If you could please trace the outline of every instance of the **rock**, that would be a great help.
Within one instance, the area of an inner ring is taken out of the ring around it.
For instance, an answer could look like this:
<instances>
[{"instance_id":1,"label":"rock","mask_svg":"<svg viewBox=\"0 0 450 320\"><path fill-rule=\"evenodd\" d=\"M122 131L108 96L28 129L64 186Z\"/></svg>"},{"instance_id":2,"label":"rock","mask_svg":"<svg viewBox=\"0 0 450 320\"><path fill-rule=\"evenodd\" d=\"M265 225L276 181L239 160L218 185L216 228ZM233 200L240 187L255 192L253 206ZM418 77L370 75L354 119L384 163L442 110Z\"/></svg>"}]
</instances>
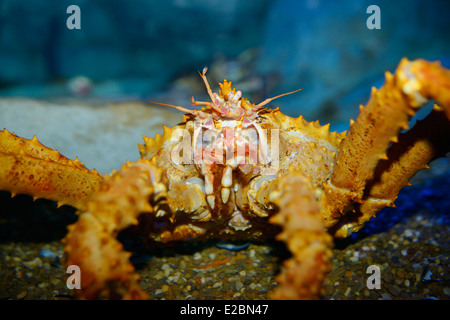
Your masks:
<instances>
[{"instance_id":1,"label":"rock","mask_svg":"<svg viewBox=\"0 0 450 320\"><path fill-rule=\"evenodd\" d=\"M163 293L164 292L168 292L169 290L169 286L167 285L163 285L161 289Z\"/></svg>"},{"instance_id":2,"label":"rock","mask_svg":"<svg viewBox=\"0 0 450 320\"><path fill-rule=\"evenodd\" d=\"M38 257L37 257L32 260L28 261L24 261L23 264L25 267L31 270L37 268L41 267L43 265L42 260Z\"/></svg>"},{"instance_id":3,"label":"rock","mask_svg":"<svg viewBox=\"0 0 450 320\"><path fill-rule=\"evenodd\" d=\"M385 300L392 300L392 298L389 293L382 293L381 296L382 299Z\"/></svg>"},{"instance_id":4,"label":"rock","mask_svg":"<svg viewBox=\"0 0 450 320\"><path fill-rule=\"evenodd\" d=\"M18 98L0 99L0 129L4 128L22 137L30 139L35 135L41 143L48 147L55 149L65 156L71 159L77 157L90 169L96 168L101 174L110 173L112 169L120 169L121 165L127 161L136 161L139 157L138 145L143 143L142 136L154 137L156 133L163 133L163 125L174 126L182 119L182 114L169 109L136 102L96 105L80 102L53 103L35 100Z\"/></svg>"},{"instance_id":5,"label":"rock","mask_svg":"<svg viewBox=\"0 0 450 320\"><path fill-rule=\"evenodd\" d=\"M28 293L28 292L29 291L25 290L16 295L16 298L20 300L21 300L27 297Z\"/></svg>"}]
</instances>

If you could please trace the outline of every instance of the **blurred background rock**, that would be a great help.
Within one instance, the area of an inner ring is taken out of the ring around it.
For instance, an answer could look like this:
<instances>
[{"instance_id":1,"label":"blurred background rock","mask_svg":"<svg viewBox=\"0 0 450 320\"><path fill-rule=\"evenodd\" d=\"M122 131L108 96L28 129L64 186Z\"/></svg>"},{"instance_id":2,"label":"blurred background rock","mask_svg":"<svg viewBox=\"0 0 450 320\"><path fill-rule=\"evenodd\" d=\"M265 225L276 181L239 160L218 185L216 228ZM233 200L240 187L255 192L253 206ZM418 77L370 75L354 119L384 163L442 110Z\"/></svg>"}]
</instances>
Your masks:
<instances>
[{"instance_id":1,"label":"blurred background rock","mask_svg":"<svg viewBox=\"0 0 450 320\"><path fill-rule=\"evenodd\" d=\"M349 119L357 117L359 104L365 104L369 96L371 86L380 86L384 80L384 70L393 71L402 57L441 60L444 65L450 66L450 0L402 0L398 1L352 0L327 1L323 0L249 0L245 1L233 0L132 0L0 0L0 96L36 98L54 102L81 100L89 104L114 102L154 100L179 105L189 105L191 94L200 100L207 99L203 84L196 71L209 66L208 76L214 91L218 88L217 83L225 78L233 81L236 87L255 103L271 96L300 88L305 90L276 101L272 106L280 106L283 112L293 116L304 115L307 120L319 120L323 124L332 121L332 130L347 130ZM378 5L381 10L381 29L369 30L366 25L368 5ZM81 12L81 30L69 30L65 24L70 15L66 11L70 5L79 5ZM18 131L13 123L5 124L0 113L0 127Z\"/></svg>"}]
</instances>

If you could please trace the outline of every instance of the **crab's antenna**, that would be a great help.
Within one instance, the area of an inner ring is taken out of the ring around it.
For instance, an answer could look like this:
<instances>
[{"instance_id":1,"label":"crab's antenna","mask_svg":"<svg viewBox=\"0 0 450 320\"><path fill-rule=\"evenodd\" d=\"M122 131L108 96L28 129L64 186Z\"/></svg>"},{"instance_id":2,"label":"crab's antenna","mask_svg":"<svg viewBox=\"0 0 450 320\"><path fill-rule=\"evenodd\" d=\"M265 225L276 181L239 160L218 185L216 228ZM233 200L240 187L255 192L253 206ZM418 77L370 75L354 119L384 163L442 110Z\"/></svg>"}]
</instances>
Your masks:
<instances>
[{"instance_id":1,"label":"crab's antenna","mask_svg":"<svg viewBox=\"0 0 450 320\"><path fill-rule=\"evenodd\" d=\"M258 109L272 101L281 97L295 93L303 89L302 87L301 89L300 89L286 93L270 98L267 99L260 103L254 107L255 110Z\"/></svg>"},{"instance_id":2,"label":"crab's antenna","mask_svg":"<svg viewBox=\"0 0 450 320\"><path fill-rule=\"evenodd\" d=\"M192 104L189 106L204 105L208 106L210 107L220 114L222 114L222 110L217 106L213 103L204 101L195 101L194 97L192 95L191 100Z\"/></svg>"},{"instance_id":3,"label":"crab's antenna","mask_svg":"<svg viewBox=\"0 0 450 320\"><path fill-rule=\"evenodd\" d=\"M199 72L199 74L203 80L205 84L208 94L209 95L212 102L213 102L214 104L215 100L214 96L207 79L206 77L206 73L208 70L209 69L205 66L202 71L202 73Z\"/></svg>"},{"instance_id":4,"label":"crab's antenna","mask_svg":"<svg viewBox=\"0 0 450 320\"><path fill-rule=\"evenodd\" d=\"M211 102L203 101L195 101L194 97L192 96L191 95L191 100L192 104L190 106L200 105L204 105L208 106L211 105Z\"/></svg>"},{"instance_id":5,"label":"crab's antenna","mask_svg":"<svg viewBox=\"0 0 450 320\"><path fill-rule=\"evenodd\" d=\"M193 110L189 109L179 106L172 105L164 103L147 100L150 102L156 104L170 107L175 108L180 111L191 114L196 116L198 115L198 111L197 110Z\"/></svg>"}]
</instances>

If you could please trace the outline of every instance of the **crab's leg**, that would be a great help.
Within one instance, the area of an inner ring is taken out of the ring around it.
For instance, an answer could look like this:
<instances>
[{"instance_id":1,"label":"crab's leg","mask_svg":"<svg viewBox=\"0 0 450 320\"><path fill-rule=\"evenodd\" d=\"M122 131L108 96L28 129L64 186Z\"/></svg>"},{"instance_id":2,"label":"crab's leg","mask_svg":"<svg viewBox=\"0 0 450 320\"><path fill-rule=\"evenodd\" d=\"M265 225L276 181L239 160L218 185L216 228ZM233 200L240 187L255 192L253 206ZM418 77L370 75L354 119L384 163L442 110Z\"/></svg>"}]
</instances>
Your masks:
<instances>
[{"instance_id":1,"label":"crab's leg","mask_svg":"<svg viewBox=\"0 0 450 320\"><path fill-rule=\"evenodd\" d=\"M356 214L347 216L349 217L341 221L334 227L334 234L339 237L347 237L351 232L356 232L361 229L365 222L374 217L377 212L387 206L394 207L394 202L403 187L410 185L409 180L420 170L428 167L428 163L437 158L445 155L450 149L450 121L444 113L444 109L437 106L436 105L430 115L423 120L418 122L411 130L399 136L398 143L393 144L388 151L386 160L381 160L376 168L373 179L369 181L364 195L363 202L359 207Z\"/></svg>"},{"instance_id":2,"label":"crab's leg","mask_svg":"<svg viewBox=\"0 0 450 320\"><path fill-rule=\"evenodd\" d=\"M86 211L81 214L77 223L69 227L69 232L64 240L65 244L66 266L75 265L79 267L81 272L81 290L75 290L75 297L85 299L110 298L135 299L143 299L148 297L138 285L139 276L134 272L134 268L128 259L130 254L123 250L122 244L115 239L118 232L132 225L137 225L140 214L154 211L149 202L149 198L166 189L162 181L162 170L156 167L152 161L143 159L136 162L123 165L122 169L105 178L99 189L88 198L85 206Z\"/></svg>"},{"instance_id":3,"label":"crab's leg","mask_svg":"<svg viewBox=\"0 0 450 320\"><path fill-rule=\"evenodd\" d=\"M373 87L371 97L366 107L361 107L361 112L358 118L351 126L348 134L340 146L337 159L332 176L324 186L325 190L324 204L325 210L324 216L327 227L331 227L340 220L342 214L353 211L355 203L363 203L367 181L372 179L376 168L381 159L388 159L387 150L392 142L397 142L397 137L401 129L408 128L408 122L420 106L427 102L430 98L435 100L444 107L446 115L450 114L450 71L441 67L439 63L431 63L424 60L409 61L403 58L394 75L387 72L385 84L378 90ZM416 171L421 168L418 164Z\"/></svg>"},{"instance_id":4,"label":"crab's leg","mask_svg":"<svg viewBox=\"0 0 450 320\"><path fill-rule=\"evenodd\" d=\"M278 299L319 299L321 292L322 284L330 267L329 258L331 254L332 239L325 228L320 213L319 204L314 195L314 188L311 181L293 170L277 182L277 190L270 193L269 200L278 206L279 212L270 218L270 222L282 226L283 231L277 235L277 239L285 242L292 254L291 258L285 261L281 273L277 276L278 286L271 294L271 298Z\"/></svg>"},{"instance_id":5,"label":"crab's leg","mask_svg":"<svg viewBox=\"0 0 450 320\"><path fill-rule=\"evenodd\" d=\"M46 147L39 142L35 136L33 139L25 139L9 132L6 129L0 132L0 173L0 190L10 191L13 194L26 194L31 195L35 198L45 198L57 201L59 205L68 204L79 208L82 202L104 178L94 170L90 171L81 163L77 159L71 160L63 156L59 152Z\"/></svg>"}]
</instances>

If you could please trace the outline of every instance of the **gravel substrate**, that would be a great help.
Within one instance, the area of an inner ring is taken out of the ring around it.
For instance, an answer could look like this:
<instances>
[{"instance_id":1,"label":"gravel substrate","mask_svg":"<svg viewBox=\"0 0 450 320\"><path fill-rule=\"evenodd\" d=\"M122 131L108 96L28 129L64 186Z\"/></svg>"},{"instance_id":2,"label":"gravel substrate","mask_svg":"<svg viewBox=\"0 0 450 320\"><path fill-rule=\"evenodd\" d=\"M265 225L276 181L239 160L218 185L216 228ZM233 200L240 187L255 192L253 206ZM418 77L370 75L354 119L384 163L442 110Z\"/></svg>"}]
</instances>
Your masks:
<instances>
[{"instance_id":1,"label":"gravel substrate","mask_svg":"<svg viewBox=\"0 0 450 320\"><path fill-rule=\"evenodd\" d=\"M416 186L406 189L397 201L397 209L385 209L370 224L354 237L336 242L331 261L332 268L324 287L323 299L450 299L449 257L450 201L448 194L450 179L448 172L448 159L443 159L437 168L415 178ZM205 243L184 243L166 248L139 250L132 259L142 277L141 286L155 299L267 299L267 294L276 284L274 278L278 272L282 260L288 255L283 245L274 241L265 243L252 243L245 249L236 252L218 248L213 241ZM65 271L60 260L63 247L59 240L64 236L65 229L64 224L71 223L76 219L71 208L67 207L56 208L53 202L44 200L32 201L30 197L21 196L11 199L9 193L3 192L0 196L0 202L6 212L0 215L0 299L72 299L72 293L65 285ZM381 289L367 289L367 268L372 264L380 267Z\"/></svg>"}]
</instances>

